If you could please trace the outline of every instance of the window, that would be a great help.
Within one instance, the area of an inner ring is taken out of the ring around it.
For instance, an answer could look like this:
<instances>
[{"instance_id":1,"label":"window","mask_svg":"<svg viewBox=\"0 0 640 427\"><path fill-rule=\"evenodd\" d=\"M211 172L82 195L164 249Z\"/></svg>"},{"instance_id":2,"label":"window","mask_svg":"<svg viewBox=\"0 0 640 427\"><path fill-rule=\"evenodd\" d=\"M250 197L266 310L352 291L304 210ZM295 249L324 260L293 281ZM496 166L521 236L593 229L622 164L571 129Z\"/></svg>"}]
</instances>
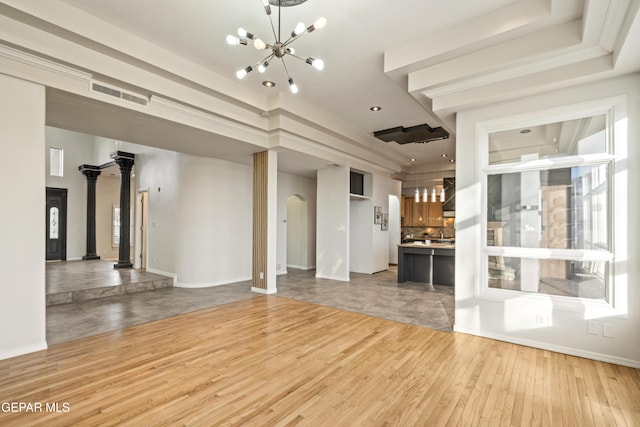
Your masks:
<instances>
[{"instance_id":1,"label":"window","mask_svg":"<svg viewBox=\"0 0 640 427\"><path fill-rule=\"evenodd\" d=\"M113 215L112 216L112 247L119 247L120 239L120 208L114 205L112 208Z\"/></svg>"},{"instance_id":2,"label":"window","mask_svg":"<svg viewBox=\"0 0 640 427\"><path fill-rule=\"evenodd\" d=\"M64 151L60 148L50 147L49 160L50 160L49 164L49 168L50 176L63 177L64 163Z\"/></svg>"},{"instance_id":3,"label":"window","mask_svg":"<svg viewBox=\"0 0 640 427\"><path fill-rule=\"evenodd\" d=\"M562 121L487 132L484 167L485 185L484 246L483 263L486 274L485 288L567 297L606 302L611 301L613 248L611 239L613 226L612 205L614 160L608 114L596 114Z\"/></svg>"}]
</instances>

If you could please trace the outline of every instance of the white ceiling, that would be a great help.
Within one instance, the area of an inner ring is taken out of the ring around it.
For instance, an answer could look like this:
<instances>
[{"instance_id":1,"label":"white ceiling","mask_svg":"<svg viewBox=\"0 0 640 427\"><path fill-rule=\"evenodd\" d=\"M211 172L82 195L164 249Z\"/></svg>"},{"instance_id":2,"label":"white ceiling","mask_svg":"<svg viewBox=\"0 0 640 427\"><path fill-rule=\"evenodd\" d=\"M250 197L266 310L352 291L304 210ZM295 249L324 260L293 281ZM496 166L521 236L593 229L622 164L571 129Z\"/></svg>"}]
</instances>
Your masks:
<instances>
[{"instance_id":1,"label":"white ceiling","mask_svg":"<svg viewBox=\"0 0 640 427\"><path fill-rule=\"evenodd\" d=\"M323 59L327 67L320 72L293 58L287 61L290 73L300 88L299 99L345 119L355 127L369 133L386 128L426 123L433 127L441 125L455 133L455 111L483 104L640 69L638 18L639 0L406 0L395 2L364 0L309 0L300 6L282 8L282 34L288 34L299 20L309 24L322 15L329 21L325 28L303 36L292 45L298 54ZM272 42L272 32L260 0L63 0L69 4L233 80L237 71L267 56L249 46L228 46L224 40L241 26L268 42ZM404 169L410 172L412 163L436 169L452 169L455 164L449 161L455 157L455 134L448 140L422 144L388 144L401 156ZM289 91L281 64L274 62L263 76L253 71L241 83L264 95L279 91ZM268 78L278 85L268 90L260 84ZM383 109L374 113L368 109L376 104ZM277 27L278 8L273 7L273 16ZM598 60L608 61L611 66L602 65Z\"/></svg>"}]
</instances>

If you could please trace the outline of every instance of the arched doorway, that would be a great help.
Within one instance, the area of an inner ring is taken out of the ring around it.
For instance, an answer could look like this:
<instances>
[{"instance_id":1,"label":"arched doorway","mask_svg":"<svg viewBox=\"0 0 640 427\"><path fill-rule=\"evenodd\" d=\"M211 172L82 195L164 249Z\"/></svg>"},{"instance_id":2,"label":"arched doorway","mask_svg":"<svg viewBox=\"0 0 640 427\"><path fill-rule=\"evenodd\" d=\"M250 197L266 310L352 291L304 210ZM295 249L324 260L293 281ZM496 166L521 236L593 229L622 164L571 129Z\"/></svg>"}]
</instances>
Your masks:
<instances>
[{"instance_id":1,"label":"arched doorway","mask_svg":"<svg viewBox=\"0 0 640 427\"><path fill-rule=\"evenodd\" d=\"M307 200L298 195L292 195L287 198L287 267L302 269L306 269L308 265L307 254Z\"/></svg>"}]
</instances>

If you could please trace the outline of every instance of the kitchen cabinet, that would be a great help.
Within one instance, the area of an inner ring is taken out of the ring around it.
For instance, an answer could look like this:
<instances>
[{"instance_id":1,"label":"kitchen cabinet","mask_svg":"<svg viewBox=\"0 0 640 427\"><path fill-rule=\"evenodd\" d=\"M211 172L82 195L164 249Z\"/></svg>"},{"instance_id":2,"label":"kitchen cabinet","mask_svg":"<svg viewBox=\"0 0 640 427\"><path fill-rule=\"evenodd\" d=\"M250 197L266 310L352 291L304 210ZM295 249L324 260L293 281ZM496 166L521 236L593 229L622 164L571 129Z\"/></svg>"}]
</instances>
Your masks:
<instances>
[{"instance_id":1,"label":"kitchen cabinet","mask_svg":"<svg viewBox=\"0 0 640 427\"><path fill-rule=\"evenodd\" d=\"M428 204L421 201L416 203L414 200L412 208L413 210L413 226L421 226L427 224L428 214Z\"/></svg>"},{"instance_id":2,"label":"kitchen cabinet","mask_svg":"<svg viewBox=\"0 0 640 427\"><path fill-rule=\"evenodd\" d=\"M443 203L438 201L432 203L428 203L429 207L427 223L428 226L439 227L443 227Z\"/></svg>"},{"instance_id":3,"label":"kitchen cabinet","mask_svg":"<svg viewBox=\"0 0 640 427\"><path fill-rule=\"evenodd\" d=\"M402 196L402 205L403 213L401 214L403 219L402 222L402 226L413 226L413 210L414 198Z\"/></svg>"},{"instance_id":4,"label":"kitchen cabinet","mask_svg":"<svg viewBox=\"0 0 640 427\"><path fill-rule=\"evenodd\" d=\"M432 275L432 284L439 285L454 286L455 282L455 249L435 249L433 254L432 263L433 272Z\"/></svg>"},{"instance_id":5,"label":"kitchen cabinet","mask_svg":"<svg viewBox=\"0 0 640 427\"><path fill-rule=\"evenodd\" d=\"M451 246L444 247L441 245L434 246L426 245L402 244L398 246L398 283L409 281L438 285L455 286L455 248Z\"/></svg>"},{"instance_id":6,"label":"kitchen cabinet","mask_svg":"<svg viewBox=\"0 0 640 427\"><path fill-rule=\"evenodd\" d=\"M416 227L423 226L442 227L443 223L443 212L442 203L438 201L434 202L429 201L427 202L415 202L414 197L403 196L401 206L402 226L409 227L411 226Z\"/></svg>"}]
</instances>

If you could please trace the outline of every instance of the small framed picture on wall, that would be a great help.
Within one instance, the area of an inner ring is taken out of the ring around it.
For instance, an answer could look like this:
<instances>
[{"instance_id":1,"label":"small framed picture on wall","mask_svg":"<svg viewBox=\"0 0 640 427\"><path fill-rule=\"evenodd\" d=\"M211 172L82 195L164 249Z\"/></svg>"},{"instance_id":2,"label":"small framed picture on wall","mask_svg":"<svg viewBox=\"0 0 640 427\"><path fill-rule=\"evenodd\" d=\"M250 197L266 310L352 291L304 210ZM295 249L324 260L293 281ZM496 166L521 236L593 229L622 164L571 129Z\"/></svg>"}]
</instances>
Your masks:
<instances>
[{"instance_id":1,"label":"small framed picture on wall","mask_svg":"<svg viewBox=\"0 0 640 427\"><path fill-rule=\"evenodd\" d=\"M381 224L382 220L382 207L380 206L374 206L374 224Z\"/></svg>"}]
</instances>

